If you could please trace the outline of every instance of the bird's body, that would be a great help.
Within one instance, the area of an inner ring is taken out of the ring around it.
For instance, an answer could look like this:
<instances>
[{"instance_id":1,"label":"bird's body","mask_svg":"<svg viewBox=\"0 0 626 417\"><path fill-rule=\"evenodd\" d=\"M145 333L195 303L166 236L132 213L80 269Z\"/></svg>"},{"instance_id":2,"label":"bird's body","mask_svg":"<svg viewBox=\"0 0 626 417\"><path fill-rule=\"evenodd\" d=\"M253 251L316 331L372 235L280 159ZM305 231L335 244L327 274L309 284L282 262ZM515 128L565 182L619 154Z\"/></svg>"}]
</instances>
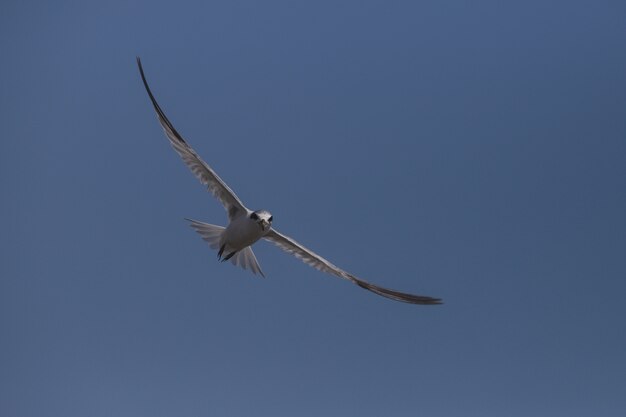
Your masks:
<instances>
[{"instance_id":1,"label":"bird's body","mask_svg":"<svg viewBox=\"0 0 626 417\"><path fill-rule=\"evenodd\" d=\"M259 212L261 215L270 213L264 210L246 213L232 219L226 228L223 234L221 244L224 245L224 254L235 253L253 244L267 234L269 230L267 216L261 218ZM257 221L252 218L255 214L261 220Z\"/></svg>"},{"instance_id":2,"label":"bird's body","mask_svg":"<svg viewBox=\"0 0 626 417\"><path fill-rule=\"evenodd\" d=\"M442 304L440 299L401 292L377 286L361 279L337 267L324 258L276 230L272 226L273 216L266 210L253 211L247 208L226 184L196 153L176 130L158 104L149 87L139 57L137 61L144 85L156 112L159 120L172 146L195 175L224 206L230 222L226 227L218 226L194 220L188 219L192 226L209 245L213 249L218 250L218 257L224 261L230 260L233 264L249 270L256 274L264 275L250 247L260 239L267 240L311 266L317 269L350 281L363 288L390 299L415 304Z\"/></svg>"},{"instance_id":3,"label":"bird's body","mask_svg":"<svg viewBox=\"0 0 626 417\"><path fill-rule=\"evenodd\" d=\"M226 245L225 253L229 253L233 251L238 251L247 246L251 246L265 235L266 231L259 227L258 223L246 216L240 216L229 223L225 230L222 243Z\"/></svg>"}]
</instances>

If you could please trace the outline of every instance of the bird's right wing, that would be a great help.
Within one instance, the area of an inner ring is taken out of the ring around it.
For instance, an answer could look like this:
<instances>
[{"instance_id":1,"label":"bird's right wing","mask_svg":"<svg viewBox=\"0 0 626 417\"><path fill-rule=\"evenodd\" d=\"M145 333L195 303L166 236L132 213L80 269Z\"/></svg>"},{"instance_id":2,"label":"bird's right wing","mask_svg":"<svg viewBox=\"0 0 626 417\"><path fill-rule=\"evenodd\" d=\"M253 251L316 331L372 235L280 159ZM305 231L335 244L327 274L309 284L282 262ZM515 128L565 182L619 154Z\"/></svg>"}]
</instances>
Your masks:
<instances>
[{"instance_id":1,"label":"bird's right wing","mask_svg":"<svg viewBox=\"0 0 626 417\"><path fill-rule=\"evenodd\" d=\"M308 265L321 271L346 279L363 288L382 296L394 300L414 304L433 305L442 303L441 299L425 296L410 294L397 291L381 287L362 280L351 274L339 268L324 258L295 241L272 228L263 238L270 241L285 251L293 255Z\"/></svg>"},{"instance_id":2,"label":"bird's right wing","mask_svg":"<svg viewBox=\"0 0 626 417\"><path fill-rule=\"evenodd\" d=\"M203 161L176 130L158 104L151 91L145 77L140 58L137 56L137 62L143 83L156 112L159 120L172 146L195 175L224 206L228 214L229 220L247 212L246 208L236 195L207 163Z\"/></svg>"}]
</instances>

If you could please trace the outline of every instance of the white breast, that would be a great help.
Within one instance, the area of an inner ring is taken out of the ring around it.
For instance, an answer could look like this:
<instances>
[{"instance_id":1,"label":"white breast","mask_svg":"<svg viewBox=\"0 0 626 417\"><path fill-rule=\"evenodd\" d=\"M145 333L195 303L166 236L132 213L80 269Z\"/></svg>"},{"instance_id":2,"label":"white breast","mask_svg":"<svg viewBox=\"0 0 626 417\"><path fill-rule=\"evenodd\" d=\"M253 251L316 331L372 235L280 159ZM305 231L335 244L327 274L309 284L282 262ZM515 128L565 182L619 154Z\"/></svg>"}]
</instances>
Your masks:
<instances>
[{"instance_id":1,"label":"white breast","mask_svg":"<svg viewBox=\"0 0 626 417\"><path fill-rule=\"evenodd\" d=\"M237 251L251 245L261 238L265 233L259 224L246 216L242 216L236 219L235 219L227 226L224 237L224 242L232 249Z\"/></svg>"}]
</instances>

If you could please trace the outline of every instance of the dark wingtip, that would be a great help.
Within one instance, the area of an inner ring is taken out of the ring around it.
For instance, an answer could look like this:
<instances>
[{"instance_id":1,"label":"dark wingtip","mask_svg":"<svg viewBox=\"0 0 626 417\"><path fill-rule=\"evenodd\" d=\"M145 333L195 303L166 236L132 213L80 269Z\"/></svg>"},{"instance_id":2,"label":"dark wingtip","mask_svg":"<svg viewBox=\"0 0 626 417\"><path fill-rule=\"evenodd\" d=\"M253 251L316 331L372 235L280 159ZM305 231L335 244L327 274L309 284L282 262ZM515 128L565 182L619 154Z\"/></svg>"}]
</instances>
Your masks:
<instances>
[{"instance_id":1,"label":"dark wingtip","mask_svg":"<svg viewBox=\"0 0 626 417\"><path fill-rule=\"evenodd\" d=\"M166 116L164 112L159 105L154 96L149 86L146 78L144 73L140 57L138 55L136 58L140 74L145 88L150 99L162 125L171 131L175 136L177 140L186 145L186 141L182 137L177 131L169 120Z\"/></svg>"},{"instance_id":2,"label":"dark wingtip","mask_svg":"<svg viewBox=\"0 0 626 417\"><path fill-rule=\"evenodd\" d=\"M141 58L138 56L136 56L136 60L142 79L144 82L144 84L147 84L145 77L145 76L142 65Z\"/></svg>"},{"instance_id":3,"label":"dark wingtip","mask_svg":"<svg viewBox=\"0 0 626 417\"><path fill-rule=\"evenodd\" d=\"M358 280L356 284L363 288L379 295L393 300L412 304L423 305L439 305L444 303L441 299L432 297L416 295L397 291L377 286L364 281Z\"/></svg>"}]
</instances>

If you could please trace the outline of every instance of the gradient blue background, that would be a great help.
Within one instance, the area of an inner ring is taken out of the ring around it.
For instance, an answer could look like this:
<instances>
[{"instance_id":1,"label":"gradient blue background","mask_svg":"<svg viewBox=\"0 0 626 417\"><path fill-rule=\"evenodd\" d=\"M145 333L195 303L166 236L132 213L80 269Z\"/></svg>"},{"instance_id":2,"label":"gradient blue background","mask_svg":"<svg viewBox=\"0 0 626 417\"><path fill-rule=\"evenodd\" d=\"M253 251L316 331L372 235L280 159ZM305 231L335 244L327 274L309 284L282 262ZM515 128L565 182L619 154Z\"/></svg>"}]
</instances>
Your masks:
<instances>
[{"instance_id":1,"label":"gradient blue background","mask_svg":"<svg viewBox=\"0 0 626 417\"><path fill-rule=\"evenodd\" d=\"M0 414L7 417L166 416L623 416L626 409L626 4L622 1L541 1L513 2L485 1L221 2L63 1L3 2L0 15L0 121L2 125L0 163ZM444 298L444 306L422 307L391 302L310 268L264 241L254 248L268 279L262 280L229 264L222 264L183 220L184 216L224 225L225 211L194 178L166 142L144 90L134 61L140 54L154 92L176 127L250 207L271 209L277 227L349 271L381 285Z\"/></svg>"}]
</instances>

